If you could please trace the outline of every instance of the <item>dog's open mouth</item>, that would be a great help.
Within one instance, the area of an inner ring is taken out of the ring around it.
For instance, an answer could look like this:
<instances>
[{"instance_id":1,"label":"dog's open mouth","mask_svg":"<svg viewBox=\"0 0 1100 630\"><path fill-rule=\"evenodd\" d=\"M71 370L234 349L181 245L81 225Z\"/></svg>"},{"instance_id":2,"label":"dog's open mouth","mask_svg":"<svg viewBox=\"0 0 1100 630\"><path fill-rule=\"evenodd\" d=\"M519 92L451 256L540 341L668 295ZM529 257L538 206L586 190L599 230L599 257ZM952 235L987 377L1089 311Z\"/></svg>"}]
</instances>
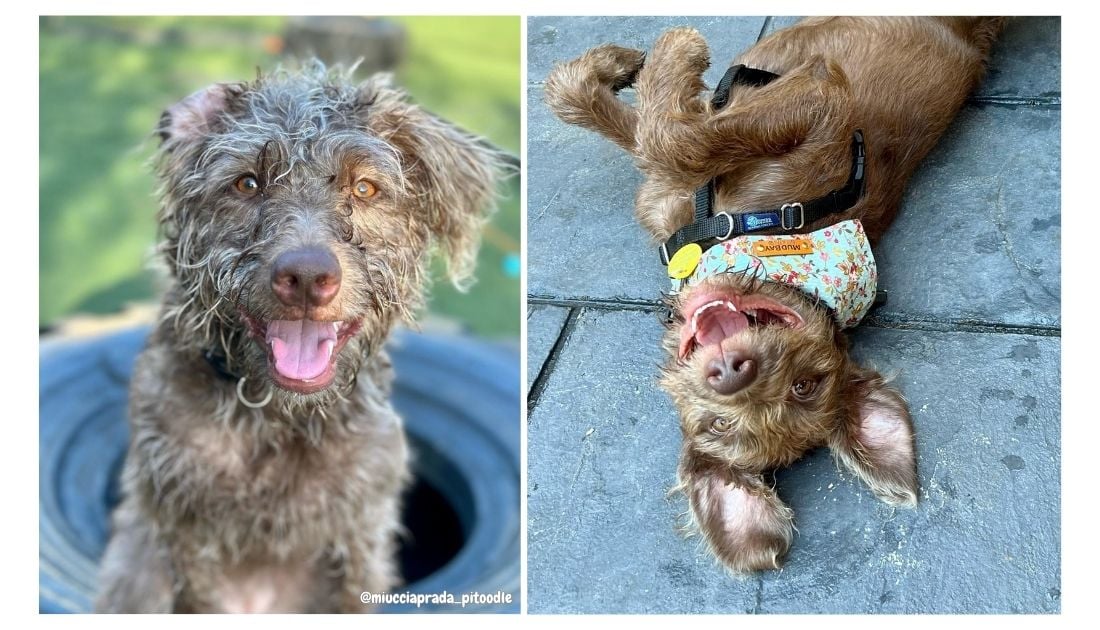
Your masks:
<instances>
[{"instance_id":1,"label":"dog's open mouth","mask_svg":"<svg viewBox=\"0 0 1100 630\"><path fill-rule=\"evenodd\" d=\"M335 362L340 351L347 342L360 329L361 321L317 321L308 319L294 320L273 320L265 322L253 316L247 316L252 336L264 345L268 353L269 368L272 379L281 388L303 394L313 393L328 387L335 377Z\"/></svg>"},{"instance_id":2,"label":"dog's open mouth","mask_svg":"<svg viewBox=\"0 0 1100 630\"><path fill-rule=\"evenodd\" d=\"M708 291L694 296L682 308L685 322L681 328L679 354L681 360L688 358L697 348L720 345L723 341L753 327L775 325L799 329L805 322L796 311L766 296L755 294L745 296L729 291Z\"/></svg>"}]
</instances>

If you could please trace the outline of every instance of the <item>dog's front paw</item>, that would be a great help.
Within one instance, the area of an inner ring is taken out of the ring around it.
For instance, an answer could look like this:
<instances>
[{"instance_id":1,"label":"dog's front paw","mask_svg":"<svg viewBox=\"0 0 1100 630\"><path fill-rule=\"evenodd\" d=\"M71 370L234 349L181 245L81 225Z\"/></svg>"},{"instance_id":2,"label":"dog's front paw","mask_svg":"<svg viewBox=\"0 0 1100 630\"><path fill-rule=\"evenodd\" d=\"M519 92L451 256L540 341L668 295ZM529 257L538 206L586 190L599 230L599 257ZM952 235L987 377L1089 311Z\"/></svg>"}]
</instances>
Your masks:
<instances>
[{"instance_id":1,"label":"dog's front paw","mask_svg":"<svg viewBox=\"0 0 1100 630\"><path fill-rule=\"evenodd\" d=\"M590 50L577 59L555 66L547 79L545 90L546 102L553 113L565 122L587 128L604 135L629 152L634 152L637 114L634 108L617 98L617 91L633 84L645 61L645 52L613 45L604 45Z\"/></svg>"},{"instance_id":2,"label":"dog's front paw","mask_svg":"<svg viewBox=\"0 0 1100 630\"><path fill-rule=\"evenodd\" d=\"M608 84L612 90L616 92L632 85L644 63L646 54L642 51L609 44L591 50L593 68L602 83Z\"/></svg>"},{"instance_id":3,"label":"dog's front paw","mask_svg":"<svg viewBox=\"0 0 1100 630\"><path fill-rule=\"evenodd\" d=\"M591 49L577 59L555 66L547 80L547 94L552 100L556 94L585 91L597 86L604 86L616 92L632 85L645 60L645 52L611 44L607 44Z\"/></svg>"},{"instance_id":4,"label":"dog's front paw","mask_svg":"<svg viewBox=\"0 0 1100 630\"><path fill-rule=\"evenodd\" d=\"M654 45L652 56L655 63L666 64L672 64L690 73L700 74L710 67L709 50L705 40L699 32L692 28L682 27L666 31L658 38Z\"/></svg>"}]
</instances>

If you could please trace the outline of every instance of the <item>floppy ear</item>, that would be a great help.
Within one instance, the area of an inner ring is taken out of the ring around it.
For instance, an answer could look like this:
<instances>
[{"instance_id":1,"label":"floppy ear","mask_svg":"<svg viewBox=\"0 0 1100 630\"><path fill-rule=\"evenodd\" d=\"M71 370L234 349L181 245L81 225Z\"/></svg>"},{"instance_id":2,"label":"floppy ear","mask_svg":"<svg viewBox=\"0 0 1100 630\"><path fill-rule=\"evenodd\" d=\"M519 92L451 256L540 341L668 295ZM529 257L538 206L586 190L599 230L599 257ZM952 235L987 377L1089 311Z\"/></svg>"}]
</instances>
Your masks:
<instances>
[{"instance_id":1,"label":"floppy ear","mask_svg":"<svg viewBox=\"0 0 1100 630\"><path fill-rule=\"evenodd\" d=\"M163 112L155 131L165 145L192 140L210 133L216 129L219 117L228 109L230 103L242 90L243 84L217 83L190 95Z\"/></svg>"},{"instance_id":2,"label":"floppy ear","mask_svg":"<svg viewBox=\"0 0 1100 630\"><path fill-rule=\"evenodd\" d=\"M685 444L679 468L679 487L687 495L694 525L702 534L713 554L733 571L742 572L779 568L781 559L789 548L792 536L792 512L764 482L760 476L737 472L694 451L690 445Z\"/></svg>"},{"instance_id":3,"label":"floppy ear","mask_svg":"<svg viewBox=\"0 0 1100 630\"><path fill-rule=\"evenodd\" d=\"M200 140L222 128L222 117L234 104L246 86L242 83L231 84L218 83L190 95L163 112L155 130L161 141L156 161L158 174L164 178L179 178L187 176L189 169L185 168L204 144Z\"/></svg>"},{"instance_id":4,"label":"floppy ear","mask_svg":"<svg viewBox=\"0 0 1100 630\"><path fill-rule=\"evenodd\" d=\"M863 480L880 499L895 505L914 506L918 499L918 482L913 429L907 405L899 392L886 384L885 380L875 371L857 368L850 376L851 397L845 424L832 436L830 446L839 459L853 472Z\"/></svg>"},{"instance_id":5,"label":"floppy ear","mask_svg":"<svg viewBox=\"0 0 1100 630\"><path fill-rule=\"evenodd\" d=\"M395 148L399 154L406 182L405 194L427 225L434 241L446 258L449 278L460 290L468 287L475 265L482 227L493 210L497 182L506 166L503 154L484 141L409 102L396 90L381 87L376 83L368 83L362 88L368 96L365 105L368 125Z\"/></svg>"}]
</instances>

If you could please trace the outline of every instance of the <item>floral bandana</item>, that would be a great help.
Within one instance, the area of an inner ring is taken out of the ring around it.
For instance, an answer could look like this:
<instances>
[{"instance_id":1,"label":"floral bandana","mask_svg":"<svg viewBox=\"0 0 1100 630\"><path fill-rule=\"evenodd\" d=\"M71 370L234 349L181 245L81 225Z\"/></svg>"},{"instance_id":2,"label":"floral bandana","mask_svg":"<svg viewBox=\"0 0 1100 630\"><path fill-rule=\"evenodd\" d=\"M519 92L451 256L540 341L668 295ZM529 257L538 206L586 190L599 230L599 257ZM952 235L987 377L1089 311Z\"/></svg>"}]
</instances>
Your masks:
<instances>
[{"instance_id":1,"label":"floral bandana","mask_svg":"<svg viewBox=\"0 0 1100 630\"><path fill-rule=\"evenodd\" d=\"M790 285L830 307L840 328L854 327L864 317L874 302L877 286L877 268L862 225L858 220L847 220L808 234L764 236L741 236L716 244L703 253L694 272L684 280L673 280L673 290L677 291L683 282L692 287L708 277L723 273L750 272L768 281Z\"/></svg>"}]
</instances>

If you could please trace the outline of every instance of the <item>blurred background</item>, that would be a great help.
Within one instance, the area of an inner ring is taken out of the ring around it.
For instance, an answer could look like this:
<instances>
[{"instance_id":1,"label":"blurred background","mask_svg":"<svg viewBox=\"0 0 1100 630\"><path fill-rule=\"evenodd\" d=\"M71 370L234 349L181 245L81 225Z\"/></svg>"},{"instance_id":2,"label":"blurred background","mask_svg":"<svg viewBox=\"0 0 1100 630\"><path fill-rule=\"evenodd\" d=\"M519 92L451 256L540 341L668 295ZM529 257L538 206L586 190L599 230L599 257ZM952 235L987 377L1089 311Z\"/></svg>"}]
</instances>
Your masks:
<instances>
[{"instance_id":1,"label":"blurred background","mask_svg":"<svg viewBox=\"0 0 1100 630\"><path fill-rule=\"evenodd\" d=\"M40 17L40 273L39 324L42 331L84 320L81 316L127 313L147 320L157 300L157 281L149 263L156 236L154 180L147 162L156 145L151 133L163 109L212 82L254 79L258 69L271 70L286 58L316 54L328 63L365 57L358 76L381 70L395 72L396 81L424 107L487 139L510 154L519 155L520 20L514 17L325 17L157 17ZM470 332L485 338L517 340L519 332L520 215L518 176L503 185L499 210L484 232L475 286L463 295L443 280L438 261L426 322L428 328Z\"/></svg>"}]
</instances>

